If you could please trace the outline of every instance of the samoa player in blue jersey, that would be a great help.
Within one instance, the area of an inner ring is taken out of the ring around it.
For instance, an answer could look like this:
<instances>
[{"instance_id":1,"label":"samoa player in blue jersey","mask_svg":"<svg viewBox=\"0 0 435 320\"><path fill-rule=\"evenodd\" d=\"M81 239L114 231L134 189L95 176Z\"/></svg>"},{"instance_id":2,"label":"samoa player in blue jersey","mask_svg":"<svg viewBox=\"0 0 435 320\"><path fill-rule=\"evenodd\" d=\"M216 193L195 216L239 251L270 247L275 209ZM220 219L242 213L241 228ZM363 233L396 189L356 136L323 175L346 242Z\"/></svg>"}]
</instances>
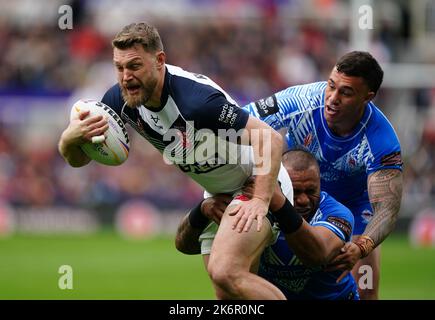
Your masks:
<instances>
[{"instance_id":1,"label":"samoa player in blue jersey","mask_svg":"<svg viewBox=\"0 0 435 320\"><path fill-rule=\"evenodd\" d=\"M354 219L350 210L325 192L320 190L320 173L318 163L311 153L301 150L289 151L283 155L283 163L292 180L294 196L294 208L305 220L304 225L297 230L286 235L282 230L277 241L273 245L266 248L261 258L258 274L278 286L289 299L355 300L359 299L357 287L352 275L348 273L339 283L335 282L340 275L340 270L325 272L325 267L335 256L345 242L350 241L354 224ZM277 201L275 196L270 209L274 210L274 206L279 209L285 198L281 194L281 202ZM278 222L281 229L286 230L282 226L282 222Z\"/></svg>"},{"instance_id":2,"label":"samoa player in blue jersey","mask_svg":"<svg viewBox=\"0 0 435 320\"><path fill-rule=\"evenodd\" d=\"M313 155L304 150L292 150L283 154L283 164L292 180L294 196L294 210L278 187L273 197L270 206L271 213L267 218L279 223L275 226L281 229L278 239L273 245L266 248L261 257L259 265L258 274L279 287L288 299L359 300L357 287L352 275L348 273L338 284L336 280L342 271L325 271L325 267L337 254L346 241L350 240L354 223L354 219L350 210L338 202L326 193L320 191L320 173L318 164ZM176 240L176 247L182 252L188 254L196 254L204 251L202 247L207 246L207 240L200 237L201 229L193 227L190 221L191 212L183 220L178 229ZM211 217L215 222L219 222L220 218L232 198L222 194L203 201L199 209L204 216ZM253 192L253 185L247 185L244 189L244 194L249 197Z\"/></svg>"},{"instance_id":3,"label":"samoa player in blue jersey","mask_svg":"<svg viewBox=\"0 0 435 320\"><path fill-rule=\"evenodd\" d=\"M356 280L362 275L358 272L361 265L370 265L373 272L373 287L360 290L361 299L378 299L378 293L380 258L379 244L387 237L394 227L400 207L402 191L402 165L400 144L392 125L372 101L382 83L383 72L377 61L367 52L353 51L341 57L330 73L328 81L290 87L271 96L245 106L252 114L266 122L278 131L285 130L288 149L297 146L307 148L316 158L320 164L322 190L327 192L350 209L355 217L354 238L342 248L342 253L331 263L331 268L352 270Z\"/></svg>"}]
</instances>

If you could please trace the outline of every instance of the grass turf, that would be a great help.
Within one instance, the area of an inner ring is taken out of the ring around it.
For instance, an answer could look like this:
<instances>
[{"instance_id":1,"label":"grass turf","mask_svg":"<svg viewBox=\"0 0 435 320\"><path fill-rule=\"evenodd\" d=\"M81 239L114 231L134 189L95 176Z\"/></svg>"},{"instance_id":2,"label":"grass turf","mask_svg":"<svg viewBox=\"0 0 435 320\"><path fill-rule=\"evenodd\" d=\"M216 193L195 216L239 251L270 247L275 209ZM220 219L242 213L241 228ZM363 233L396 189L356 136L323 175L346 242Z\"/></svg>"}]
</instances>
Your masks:
<instances>
[{"instance_id":1,"label":"grass turf","mask_svg":"<svg viewBox=\"0 0 435 320\"><path fill-rule=\"evenodd\" d=\"M172 238L159 237L143 241L124 240L110 231L91 236L32 236L18 235L0 240L0 299L152 299L156 300L165 299L214 299L213 289L199 256L189 256L176 252ZM381 290L380 295L381 299L435 299L435 249L427 248L413 249L409 244L405 236L392 236L383 244L382 251ZM61 290L58 286L59 277L63 276L57 272L61 265L70 265L73 269L73 290Z\"/></svg>"}]
</instances>

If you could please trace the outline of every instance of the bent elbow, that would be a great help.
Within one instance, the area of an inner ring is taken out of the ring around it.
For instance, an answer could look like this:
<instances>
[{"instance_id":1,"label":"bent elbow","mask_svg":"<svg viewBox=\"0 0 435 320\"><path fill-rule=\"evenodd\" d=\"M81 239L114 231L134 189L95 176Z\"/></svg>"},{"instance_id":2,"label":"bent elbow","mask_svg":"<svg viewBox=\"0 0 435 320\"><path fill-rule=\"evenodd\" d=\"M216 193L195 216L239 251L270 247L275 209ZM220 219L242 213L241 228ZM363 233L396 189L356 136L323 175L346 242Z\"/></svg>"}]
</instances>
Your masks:
<instances>
[{"instance_id":1,"label":"bent elbow","mask_svg":"<svg viewBox=\"0 0 435 320\"><path fill-rule=\"evenodd\" d=\"M180 237L176 237L175 240L175 246L177 250L178 251L184 254L191 255L197 254L200 253L200 249L198 244L198 246L194 246L186 244Z\"/></svg>"},{"instance_id":2,"label":"bent elbow","mask_svg":"<svg viewBox=\"0 0 435 320\"><path fill-rule=\"evenodd\" d=\"M175 246L177 250L178 251L182 253L187 254L187 250L188 251L184 244L178 236L176 236L175 241Z\"/></svg>"}]
</instances>

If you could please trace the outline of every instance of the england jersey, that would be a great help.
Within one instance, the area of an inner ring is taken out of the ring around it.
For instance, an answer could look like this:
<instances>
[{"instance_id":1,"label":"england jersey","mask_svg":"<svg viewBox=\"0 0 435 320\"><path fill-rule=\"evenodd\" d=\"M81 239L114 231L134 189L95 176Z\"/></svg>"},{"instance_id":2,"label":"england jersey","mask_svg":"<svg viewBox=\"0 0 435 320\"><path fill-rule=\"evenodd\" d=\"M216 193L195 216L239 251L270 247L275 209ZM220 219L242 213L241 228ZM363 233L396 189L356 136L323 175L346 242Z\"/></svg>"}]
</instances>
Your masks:
<instances>
[{"instance_id":1,"label":"england jersey","mask_svg":"<svg viewBox=\"0 0 435 320\"><path fill-rule=\"evenodd\" d=\"M205 76L188 72L176 66L166 65L164 83L161 99L161 107L157 110L148 108L142 105L137 108L129 108L124 101L118 83L109 89L103 97L102 102L111 107L116 112L140 134L156 147L169 162L177 165L179 169L191 177L210 193L232 193L241 188L248 176L252 175L253 163L252 146L238 145L232 140L220 137L221 130L237 132L241 129L245 128L249 115L247 111L241 108L237 104L222 88Z\"/></svg>"},{"instance_id":2,"label":"england jersey","mask_svg":"<svg viewBox=\"0 0 435 320\"><path fill-rule=\"evenodd\" d=\"M339 137L332 133L328 126L324 116L324 104L327 82L319 82L310 84L290 87L267 98L248 104L245 108L253 115L262 120L277 130L284 128L287 130L286 139L289 148L296 147L303 147L309 151L315 156L319 163L321 174L321 188L349 208L359 220L355 231L359 234L364 230L364 226L372 214L367 191L367 178L369 174L382 169L402 169L401 151L399 141L391 124L378 108L371 101L366 107L363 117L349 136L345 137Z\"/></svg>"},{"instance_id":3,"label":"england jersey","mask_svg":"<svg viewBox=\"0 0 435 320\"><path fill-rule=\"evenodd\" d=\"M324 266L312 267L305 266L295 255L288 246L283 233L281 233L276 243L266 248L260 260L259 275L263 277L279 287L288 299L321 299L325 300L346 299L359 299L356 284L350 273L339 283L335 282L343 271L327 272L323 271ZM318 209L314 215L307 220L312 226L319 226L327 228L345 243L350 240L354 223L353 215L348 209L330 196L325 192L321 192L321 197Z\"/></svg>"}]
</instances>

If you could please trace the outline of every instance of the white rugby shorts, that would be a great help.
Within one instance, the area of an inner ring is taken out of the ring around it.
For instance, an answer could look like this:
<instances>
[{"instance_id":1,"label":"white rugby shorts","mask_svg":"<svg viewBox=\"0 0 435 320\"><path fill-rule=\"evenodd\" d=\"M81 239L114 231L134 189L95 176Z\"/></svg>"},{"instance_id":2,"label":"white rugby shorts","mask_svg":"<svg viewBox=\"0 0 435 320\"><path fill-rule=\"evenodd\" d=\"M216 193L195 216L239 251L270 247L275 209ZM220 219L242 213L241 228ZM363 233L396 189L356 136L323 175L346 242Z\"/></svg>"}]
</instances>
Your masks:
<instances>
[{"instance_id":1,"label":"white rugby shorts","mask_svg":"<svg viewBox=\"0 0 435 320\"><path fill-rule=\"evenodd\" d=\"M201 255L209 255L211 251L212 244L218 229L218 226L215 222L211 222L204 230L200 236L199 241L201 245ZM293 205L293 189L291 180L286 170L282 164L278 175L278 180L280 183L281 189L283 193ZM272 235L270 243L267 245L271 245L275 243L278 237L279 233L279 229L276 223L272 224L269 219L264 219L264 221L268 221L262 226L271 228ZM204 199L211 197L212 195L204 191ZM234 198L241 194L241 190L239 190L234 193ZM236 204L242 200L234 199L230 204Z\"/></svg>"}]
</instances>

